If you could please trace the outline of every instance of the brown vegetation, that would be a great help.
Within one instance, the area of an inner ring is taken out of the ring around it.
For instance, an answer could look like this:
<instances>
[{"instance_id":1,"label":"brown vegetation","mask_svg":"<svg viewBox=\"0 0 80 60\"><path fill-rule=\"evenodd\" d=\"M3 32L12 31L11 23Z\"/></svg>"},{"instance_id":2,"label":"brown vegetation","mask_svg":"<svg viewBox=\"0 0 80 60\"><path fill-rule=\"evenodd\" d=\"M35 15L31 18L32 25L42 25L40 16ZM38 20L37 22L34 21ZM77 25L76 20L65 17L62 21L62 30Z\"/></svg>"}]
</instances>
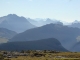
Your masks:
<instances>
[{"instance_id":1,"label":"brown vegetation","mask_svg":"<svg viewBox=\"0 0 80 60\"><path fill-rule=\"evenodd\" d=\"M19 52L15 51L12 52L8 51L2 51L0 52L1 56L0 54L0 60L80 60L80 53L78 52L63 52L55 51L43 50L45 51L39 50L31 50L25 51L23 50Z\"/></svg>"}]
</instances>

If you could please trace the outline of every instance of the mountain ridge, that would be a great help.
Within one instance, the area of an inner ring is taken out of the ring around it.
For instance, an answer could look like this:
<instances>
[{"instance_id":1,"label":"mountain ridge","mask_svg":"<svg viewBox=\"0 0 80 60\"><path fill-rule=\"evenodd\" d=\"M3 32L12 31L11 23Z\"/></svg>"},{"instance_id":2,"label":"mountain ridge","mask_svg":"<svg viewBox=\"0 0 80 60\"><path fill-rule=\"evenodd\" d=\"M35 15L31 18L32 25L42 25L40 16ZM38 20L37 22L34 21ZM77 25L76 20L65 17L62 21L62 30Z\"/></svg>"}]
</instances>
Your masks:
<instances>
[{"instance_id":1,"label":"mountain ridge","mask_svg":"<svg viewBox=\"0 0 80 60\"><path fill-rule=\"evenodd\" d=\"M15 15L17 14L9 14L6 16L0 17L0 20L3 22L0 23L0 27L10 29L8 30L12 30L15 31L19 33L32 28L37 27L33 25L26 19L27 18L20 16L22 17Z\"/></svg>"}]
</instances>

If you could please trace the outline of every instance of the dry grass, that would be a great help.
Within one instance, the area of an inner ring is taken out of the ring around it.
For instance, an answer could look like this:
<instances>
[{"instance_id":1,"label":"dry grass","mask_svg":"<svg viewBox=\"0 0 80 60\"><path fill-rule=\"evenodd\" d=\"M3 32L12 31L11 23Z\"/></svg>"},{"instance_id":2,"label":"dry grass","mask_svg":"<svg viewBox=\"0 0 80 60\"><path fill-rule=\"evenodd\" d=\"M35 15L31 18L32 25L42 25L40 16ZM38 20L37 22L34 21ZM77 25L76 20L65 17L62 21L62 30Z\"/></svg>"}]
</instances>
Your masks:
<instances>
[{"instance_id":1,"label":"dry grass","mask_svg":"<svg viewBox=\"0 0 80 60\"><path fill-rule=\"evenodd\" d=\"M39 57L35 57L34 55L34 57L28 56L18 56L18 58L8 58L11 60L80 60L80 53L73 52L75 53L69 52L62 52L58 53L44 53L46 54L44 58L44 56Z\"/></svg>"}]
</instances>

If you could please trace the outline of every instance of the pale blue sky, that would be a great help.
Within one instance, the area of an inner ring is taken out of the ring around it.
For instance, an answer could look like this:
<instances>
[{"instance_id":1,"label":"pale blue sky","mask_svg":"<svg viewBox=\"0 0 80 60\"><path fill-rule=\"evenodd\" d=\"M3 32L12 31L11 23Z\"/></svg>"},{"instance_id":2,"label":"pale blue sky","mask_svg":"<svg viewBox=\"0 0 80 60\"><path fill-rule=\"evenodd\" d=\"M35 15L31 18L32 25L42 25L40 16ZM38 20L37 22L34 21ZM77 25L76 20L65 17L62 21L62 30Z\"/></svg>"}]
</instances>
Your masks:
<instances>
[{"instance_id":1,"label":"pale blue sky","mask_svg":"<svg viewBox=\"0 0 80 60\"><path fill-rule=\"evenodd\" d=\"M79 20L80 22L80 0L0 0L0 17L5 15L12 14L16 14L20 16L28 17L33 18L46 18L57 19L63 21L72 22L70 21Z\"/></svg>"}]
</instances>

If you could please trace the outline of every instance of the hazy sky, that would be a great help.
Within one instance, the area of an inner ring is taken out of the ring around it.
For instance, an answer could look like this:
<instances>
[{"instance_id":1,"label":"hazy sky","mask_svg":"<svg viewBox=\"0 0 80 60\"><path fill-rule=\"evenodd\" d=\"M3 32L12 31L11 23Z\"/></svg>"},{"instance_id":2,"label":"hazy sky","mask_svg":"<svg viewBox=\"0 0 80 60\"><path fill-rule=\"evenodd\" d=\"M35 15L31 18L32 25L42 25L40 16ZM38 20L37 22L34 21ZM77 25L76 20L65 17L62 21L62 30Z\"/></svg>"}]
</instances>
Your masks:
<instances>
[{"instance_id":1,"label":"hazy sky","mask_svg":"<svg viewBox=\"0 0 80 60\"><path fill-rule=\"evenodd\" d=\"M66 21L70 22L75 20L79 20L80 22L80 0L0 0L0 16L2 16L10 14L16 14L20 16L28 17L33 18L46 18L57 19L62 21Z\"/></svg>"}]
</instances>

